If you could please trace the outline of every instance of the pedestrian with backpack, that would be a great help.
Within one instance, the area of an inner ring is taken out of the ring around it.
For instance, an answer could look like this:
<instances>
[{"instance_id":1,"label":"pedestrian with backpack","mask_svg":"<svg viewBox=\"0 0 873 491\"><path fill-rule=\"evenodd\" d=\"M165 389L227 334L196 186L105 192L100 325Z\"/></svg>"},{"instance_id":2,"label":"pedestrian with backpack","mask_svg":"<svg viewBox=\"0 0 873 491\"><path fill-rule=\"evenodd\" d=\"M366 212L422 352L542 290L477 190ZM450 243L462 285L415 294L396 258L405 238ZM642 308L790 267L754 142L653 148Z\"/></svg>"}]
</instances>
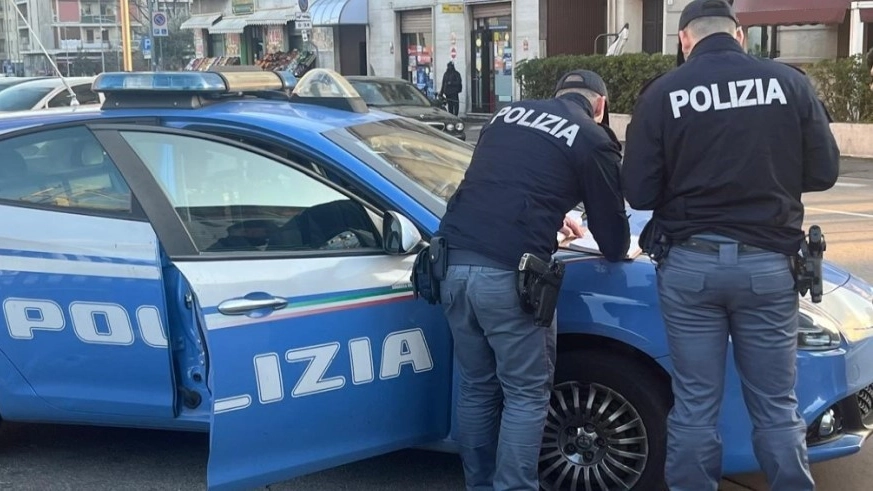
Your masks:
<instances>
[{"instance_id":1,"label":"pedestrian with backpack","mask_svg":"<svg viewBox=\"0 0 873 491\"><path fill-rule=\"evenodd\" d=\"M447 102L448 110L453 115L457 116L459 111L459 93L462 92L462 78L460 73L454 68L454 63L450 61L447 65L447 69L443 76L440 97L445 96Z\"/></svg>"}]
</instances>

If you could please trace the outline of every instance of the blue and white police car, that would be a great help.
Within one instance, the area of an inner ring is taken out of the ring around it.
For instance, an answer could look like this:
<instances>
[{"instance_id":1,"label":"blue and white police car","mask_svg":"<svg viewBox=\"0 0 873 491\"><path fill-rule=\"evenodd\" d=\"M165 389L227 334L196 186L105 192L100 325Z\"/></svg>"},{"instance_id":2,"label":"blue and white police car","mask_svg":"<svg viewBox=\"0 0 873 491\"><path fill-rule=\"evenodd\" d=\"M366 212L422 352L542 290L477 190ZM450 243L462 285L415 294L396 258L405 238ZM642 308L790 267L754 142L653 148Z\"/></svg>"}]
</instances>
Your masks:
<instances>
[{"instance_id":1,"label":"blue and white police car","mask_svg":"<svg viewBox=\"0 0 873 491\"><path fill-rule=\"evenodd\" d=\"M290 92L281 76L271 72L106 73L92 87L106 98L102 106L0 116L0 418L9 421L105 425L210 432L209 489L247 489L408 447L452 449L452 412L455 389L451 336L440 308L412 298L409 280L415 252L431 237L471 158L471 146L415 121L368 109L348 82L333 72L313 69ZM670 364L650 261L641 258L612 265L596 254L560 251L569 266L559 305L559 356L552 405L543 438L541 473L544 488L558 490L648 490L662 482L666 415L671 403ZM802 301L798 391L813 462L857 453L873 428L873 287L848 273L828 265L825 299L819 304ZM740 473L757 469L739 381L731 359L722 418L725 473ZM647 216L634 212L635 228Z\"/></svg>"}]
</instances>

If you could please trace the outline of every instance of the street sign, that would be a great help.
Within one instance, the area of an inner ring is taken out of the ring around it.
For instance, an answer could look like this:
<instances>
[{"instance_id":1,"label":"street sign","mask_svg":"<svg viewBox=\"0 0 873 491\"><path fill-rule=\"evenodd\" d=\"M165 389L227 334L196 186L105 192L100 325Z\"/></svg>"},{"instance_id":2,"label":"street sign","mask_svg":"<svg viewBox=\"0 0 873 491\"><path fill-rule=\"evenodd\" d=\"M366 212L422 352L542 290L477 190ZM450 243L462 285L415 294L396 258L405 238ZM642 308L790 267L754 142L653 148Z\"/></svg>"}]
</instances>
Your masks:
<instances>
[{"instance_id":1,"label":"street sign","mask_svg":"<svg viewBox=\"0 0 873 491\"><path fill-rule=\"evenodd\" d=\"M144 59L147 60L151 59L152 55L152 48L151 39L147 37L143 37L141 43L141 51Z\"/></svg>"},{"instance_id":2,"label":"street sign","mask_svg":"<svg viewBox=\"0 0 873 491\"><path fill-rule=\"evenodd\" d=\"M152 16L152 36L160 36L164 37L168 36L168 21L167 14L163 12L154 12Z\"/></svg>"},{"instance_id":3,"label":"street sign","mask_svg":"<svg viewBox=\"0 0 873 491\"><path fill-rule=\"evenodd\" d=\"M295 30L308 30L312 29L312 23L311 14L307 12L300 12L295 14Z\"/></svg>"}]
</instances>

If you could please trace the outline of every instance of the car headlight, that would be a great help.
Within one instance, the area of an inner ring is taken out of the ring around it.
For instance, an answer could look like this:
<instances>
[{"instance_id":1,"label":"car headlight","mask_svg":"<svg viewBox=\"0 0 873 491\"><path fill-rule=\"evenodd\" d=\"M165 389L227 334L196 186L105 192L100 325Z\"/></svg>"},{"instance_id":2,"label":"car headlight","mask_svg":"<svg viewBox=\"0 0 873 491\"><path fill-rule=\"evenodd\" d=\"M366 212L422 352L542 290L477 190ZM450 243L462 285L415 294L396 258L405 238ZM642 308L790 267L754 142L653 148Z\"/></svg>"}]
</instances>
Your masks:
<instances>
[{"instance_id":1,"label":"car headlight","mask_svg":"<svg viewBox=\"0 0 873 491\"><path fill-rule=\"evenodd\" d=\"M455 125L451 123L448 123L446 126L447 130L450 131L454 131L455 127Z\"/></svg>"},{"instance_id":2,"label":"car headlight","mask_svg":"<svg viewBox=\"0 0 873 491\"><path fill-rule=\"evenodd\" d=\"M799 314L798 350L821 351L835 349L839 347L841 343L841 338L839 329L835 321L820 312L816 312L802 305Z\"/></svg>"},{"instance_id":3,"label":"car headlight","mask_svg":"<svg viewBox=\"0 0 873 491\"><path fill-rule=\"evenodd\" d=\"M459 122L459 123L456 124L456 129L459 131L463 131L465 126L464 125L464 124Z\"/></svg>"}]
</instances>

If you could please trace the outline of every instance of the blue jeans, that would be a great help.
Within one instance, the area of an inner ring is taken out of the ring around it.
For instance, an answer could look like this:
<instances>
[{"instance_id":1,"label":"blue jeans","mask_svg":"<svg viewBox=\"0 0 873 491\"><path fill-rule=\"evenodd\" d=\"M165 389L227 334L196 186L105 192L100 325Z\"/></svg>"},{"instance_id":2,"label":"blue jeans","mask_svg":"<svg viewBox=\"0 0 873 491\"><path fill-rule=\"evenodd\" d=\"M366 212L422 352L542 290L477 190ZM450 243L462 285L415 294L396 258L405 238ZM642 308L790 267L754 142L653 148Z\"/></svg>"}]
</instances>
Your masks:
<instances>
[{"instance_id":1,"label":"blue jeans","mask_svg":"<svg viewBox=\"0 0 873 491\"><path fill-rule=\"evenodd\" d=\"M722 443L717 426L724 388L725 366L729 335L733 345L734 359L741 380L744 400L753 426L752 442L755 454L773 491L805 491L815 489L809 469L805 439L806 424L798 412L795 391L799 299L787 256L769 252L738 252L737 243L721 243L718 252L708 253L674 246L658 269L658 286L674 371L672 383L675 403L669 415L666 478L670 491L716 491L722 472Z\"/></svg>"},{"instance_id":2,"label":"blue jeans","mask_svg":"<svg viewBox=\"0 0 873 491\"><path fill-rule=\"evenodd\" d=\"M453 265L449 267L446 278L441 284L441 298L453 336L455 357L460 379L457 406L457 438L463 463L467 491L497 490L502 491L519 490L538 491L538 460L551 391L556 353L556 321L549 327L535 326L532 315L522 311L516 290L517 272L478 266Z\"/></svg>"}]
</instances>

